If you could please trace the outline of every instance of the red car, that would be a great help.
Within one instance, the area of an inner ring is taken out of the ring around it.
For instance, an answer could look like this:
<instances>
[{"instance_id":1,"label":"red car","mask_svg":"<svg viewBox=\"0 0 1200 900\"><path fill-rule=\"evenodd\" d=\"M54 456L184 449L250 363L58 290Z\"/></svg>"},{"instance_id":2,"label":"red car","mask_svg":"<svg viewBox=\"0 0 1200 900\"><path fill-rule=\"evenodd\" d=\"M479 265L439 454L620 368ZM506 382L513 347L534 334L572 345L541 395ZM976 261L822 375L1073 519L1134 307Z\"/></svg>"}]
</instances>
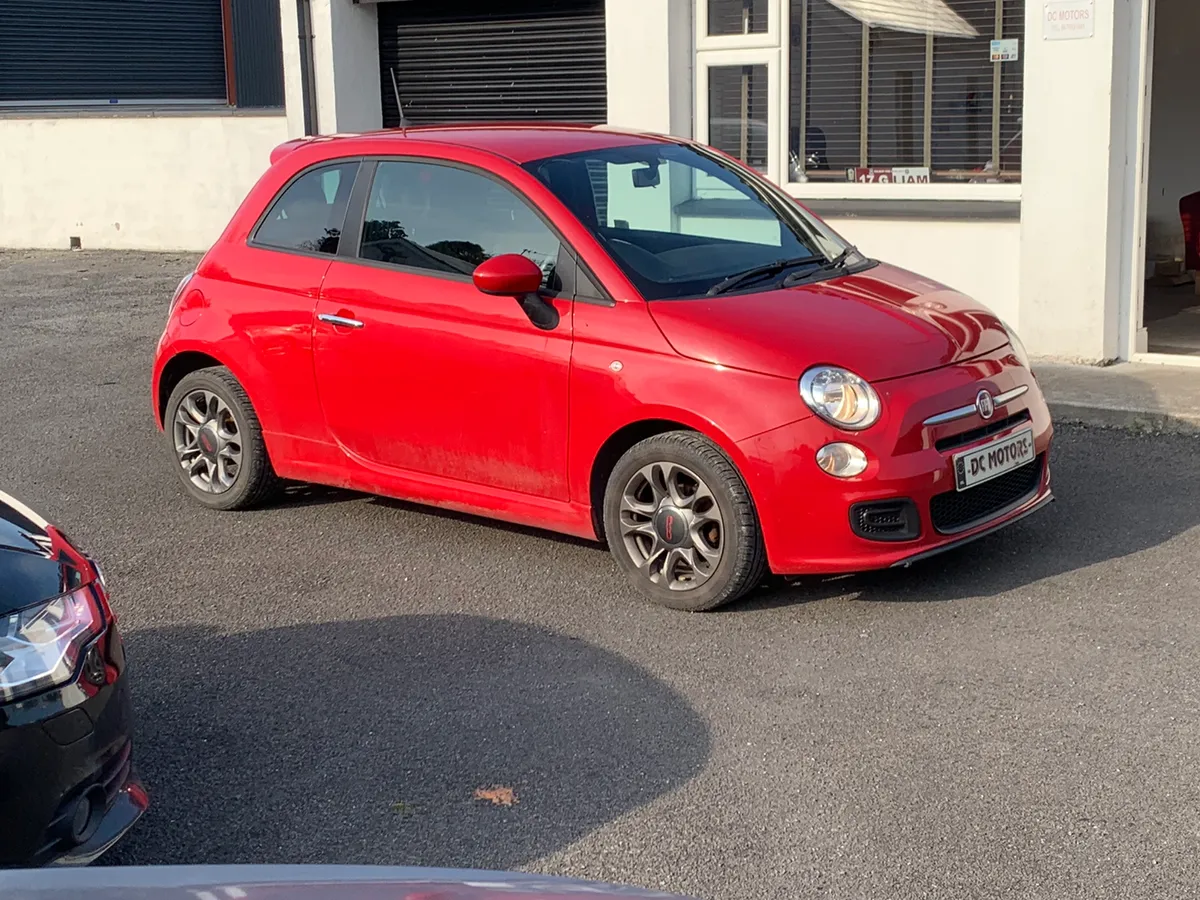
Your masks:
<instances>
[{"instance_id":1,"label":"red car","mask_svg":"<svg viewBox=\"0 0 1200 900\"><path fill-rule=\"evenodd\" d=\"M216 509L240 509L263 501L282 479L325 483L412 500L605 541L632 581L657 603L690 610L714 608L753 589L765 574L837 573L898 565L953 547L1023 517L1051 500L1048 461L1053 425L1017 335L987 309L944 286L864 256L759 174L707 147L670 137L570 126L463 126L305 139L285 143L220 238L175 293L152 373L153 408L181 482L196 501Z\"/></svg>"}]
</instances>

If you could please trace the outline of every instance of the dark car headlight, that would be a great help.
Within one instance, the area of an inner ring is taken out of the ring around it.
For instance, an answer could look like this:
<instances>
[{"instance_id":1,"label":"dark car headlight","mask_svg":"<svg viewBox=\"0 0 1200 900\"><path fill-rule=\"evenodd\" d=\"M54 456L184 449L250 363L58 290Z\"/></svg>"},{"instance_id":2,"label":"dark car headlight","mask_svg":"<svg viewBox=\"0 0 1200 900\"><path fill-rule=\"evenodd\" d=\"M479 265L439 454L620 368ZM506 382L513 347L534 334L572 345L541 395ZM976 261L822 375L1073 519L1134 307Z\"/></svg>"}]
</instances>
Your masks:
<instances>
[{"instance_id":1,"label":"dark car headlight","mask_svg":"<svg viewBox=\"0 0 1200 900\"><path fill-rule=\"evenodd\" d=\"M0 702L7 702L63 685L71 680L87 647L103 630L103 618L90 588L84 587L40 604L0 618Z\"/></svg>"}]
</instances>

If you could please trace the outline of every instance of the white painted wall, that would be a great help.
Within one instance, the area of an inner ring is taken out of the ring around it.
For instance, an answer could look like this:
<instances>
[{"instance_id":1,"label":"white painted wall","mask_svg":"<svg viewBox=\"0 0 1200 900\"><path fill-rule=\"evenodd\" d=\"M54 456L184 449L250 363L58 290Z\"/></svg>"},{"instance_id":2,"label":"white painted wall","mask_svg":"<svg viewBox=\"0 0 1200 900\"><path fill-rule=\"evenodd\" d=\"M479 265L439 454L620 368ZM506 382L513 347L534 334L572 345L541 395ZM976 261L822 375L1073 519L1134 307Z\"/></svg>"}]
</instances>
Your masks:
<instances>
[{"instance_id":1,"label":"white painted wall","mask_svg":"<svg viewBox=\"0 0 1200 900\"><path fill-rule=\"evenodd\" d=\"M268 166L270 150L288 138L284 115L213 115L209 116L85 116L65 118L0 118L0 247L67 249L70 236L80 236L84 249L115 248L203 251L216 239L251 186Z\"/></svg>"},{"instance_id":2,"label":"white painted wall","mask_svg":"<svg viewBox=\"0 0 1200 900\"><path fill-rule=\"evenodd\" d=\"M1183 256L1183 236L1178 205L1181 197L1200 190L1200 97L1197 93L1197 54L1200 50L1200 3L1195 0L1157 0L1153 60L1154 73L1151 100L1151 119L1149 181L1147 200L1147 254Z\"/></svg>"},{"instance_id":3,"label":"white painted wall","mask_svg":"<svg viewBox=\"0 0 1200 900\"><path fill-rule=\"evenodd\" d=\"M351 0L311 0L313 75L317 112L316 133L324 134L370 131L382 128L381 84L378 45L378 11L375 3L355 3ZM281 20L288 131L292 137L302 136L304 120L297 12L294 0L281 2Z\"/></svg>"},{"instance_id":4,"label":"white painted wall","mask_svg":"<svg viewBox=\"0 0 1200 900\"><path fill-rule=\"evenodd\" d=\"M280 4L282 43L282 58L284 77L284 89L288 138L304 137L304 105L300 45L300 25L296 0L283 0Z\"/></svg>"},{"instance_id":5,"label":"white painted wall","mask_svg":"<svg viewBox=\"0 0 1200 900\"><path fill-rule=\"evenodd\" d=\"M1120 276L1123 255L1130 251L1121 242L1125 197L1126 146L1123 138L1128 110L1124 53L1125 37L1115 46L1116 2L1127 19L1131 0L1095 0L1095 36L1076 40L1043 40L1043 3L1027 3L1025 58L1024 137L1018 328L1031 353L1084 361L1095 361L1119 356Z\"/></svg>"},{"instance_id":6,"label":"white painted wall","mask_svg":"<svg viewBox=\"0 0 1200 900\"><path fill-rule=\"evenodd\" d=\"M692 99L693 39L692 0L606 0L606 63L608 94L608 122L613 125L687 137L692 137Z\"/></svg>"},{"instance_id":7,"label":"white painted wall","mask_svg":"<svg viewBox=\"0 0 1200 900\"><path fill-rule=\"evenodd\" d=\"M1021 224L1017 221L973 220L906 220L849 217L827 219L828 224L867 255L936 280L981 302L1024 336L1026 328L1020 317L1019 291L1020 281Z\"/></svg>"}]
</instances>

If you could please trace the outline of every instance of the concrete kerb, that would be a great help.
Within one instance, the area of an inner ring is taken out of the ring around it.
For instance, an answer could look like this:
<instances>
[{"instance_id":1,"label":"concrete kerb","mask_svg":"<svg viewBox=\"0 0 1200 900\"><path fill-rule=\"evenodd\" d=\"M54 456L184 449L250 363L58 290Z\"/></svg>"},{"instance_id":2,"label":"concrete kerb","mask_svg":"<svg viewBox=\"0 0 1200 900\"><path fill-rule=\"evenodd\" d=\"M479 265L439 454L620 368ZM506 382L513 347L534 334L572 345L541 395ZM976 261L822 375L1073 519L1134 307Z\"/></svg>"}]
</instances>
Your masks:
<instances>
[{"instance_id":1,"label":"concrete kerb","mask_svg":"<svg viewBox=\"0 0 1200 900\"><path fill-rule=\"evenodd\" d=\"M1073 365L1047 361L1036 361L1034 369L1055 421L1107 428L1116 428L1147 434L1173 434L1200 435L1200 368L1177 367L1124 363L1108 366Z\"/></svg>"}]
</instances>

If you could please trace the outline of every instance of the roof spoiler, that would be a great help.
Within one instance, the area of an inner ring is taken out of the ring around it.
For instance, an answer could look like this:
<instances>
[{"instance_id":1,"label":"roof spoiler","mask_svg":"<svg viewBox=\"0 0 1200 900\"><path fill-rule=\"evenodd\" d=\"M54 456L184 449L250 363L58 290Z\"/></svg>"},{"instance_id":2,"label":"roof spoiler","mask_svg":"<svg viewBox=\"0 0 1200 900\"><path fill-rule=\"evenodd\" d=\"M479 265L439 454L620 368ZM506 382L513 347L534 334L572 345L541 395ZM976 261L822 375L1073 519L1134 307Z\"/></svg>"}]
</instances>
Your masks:
<instances>
[{"instance_id":1,"label":"roof spoiler","mask_svg":"<svg viewBox=\"0 0 1200 900\"><path fill-rule=\"evenodd\" d=\"M270 164L273 165L285 156L301 146L311 141L313 137L303 137L290 140L283 143L274 148L270 154Z\"/></svg>"}]
</instances>

